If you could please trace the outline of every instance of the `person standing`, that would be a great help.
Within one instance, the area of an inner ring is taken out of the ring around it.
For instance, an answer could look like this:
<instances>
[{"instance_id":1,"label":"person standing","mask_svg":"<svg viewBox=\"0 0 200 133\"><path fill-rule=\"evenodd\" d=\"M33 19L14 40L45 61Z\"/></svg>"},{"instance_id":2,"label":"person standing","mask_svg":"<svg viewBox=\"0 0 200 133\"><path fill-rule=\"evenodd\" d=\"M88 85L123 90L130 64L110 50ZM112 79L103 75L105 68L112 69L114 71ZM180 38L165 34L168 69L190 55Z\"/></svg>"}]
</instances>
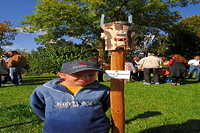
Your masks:
<instances>
[{"instance_id":1,"label":"person standing","mask_svg":"<svg viewBox=\"0 0 200 133\"><path fill-rule=\"evenodd\" d=\"M139 64L140 58L138 57L134 57L132 63L134 66L136 70L135 74L134 72L133 75L133 80L138 81L140 81L144 79L144 77L143 70L141 69L139 69Z\"/></svg>"},{"instance_id":2,"label":"person standing","mask_svg":"<svg viewBox=\"0 0 200 133\"><path fill-rule=\"evenodd\" d=\"M0 57L0 74L1 78L0 81L0 85L1 87L2 80L2 76L4 76L8 75L8 69L6 64L3 58L4 57Z\"/></svg>"},{"instance_id":3,"label":"person standing","mask_svg":"<svg viewBox=\"0 0 200 133\"><path fill-rule=\"evenodd\" d=\"M125 61L125 71L130 71L130 77L129 81L134 81L132 78L134 73L136 73L136 70L134 66L132 65L134 64L128 61ZM124 82L125 83L128 81L125 79Z\"/></svg>"},{"instance_id":4,"label":"person standing","mask_svg":"<svg viewBox=\"0 0 200 133\"><path fill-rule=\"evenodd\" d=\"M92 62L96 63L100 70L101 70L104 68L102 67L108 64L104 63L103 62L103 58L101 57L94 57L92 60ZM100 82L104 82L103 77L104 72L103 71L99 71L98 74L98 81Z\"/></svg>"},{"instance_id":5,"label":"person standing","mask_svg":"<svg viewBox=\"0 0 200 133\"><path fill-rule=\"evenodd\" d=\"M188 65L188 61L185 58L178 54L174 54L173 56L172 54L172 60L171 58L168 64L171 66L169 76L171 76L172 81L171 85L181 85L181 83L187 75L188 73L186 66Z\"/></svg>"},{"instance_id":6,"label":"person standing","mask_svg":"<svg viewBox=\"0 0 200 133\"><path fill-rule=\"evenodd\" d=\"M33 92L30 98L30 104L35 113L46 123L44 123L43 132L46 133L109 133L110 127L111 127L110 122L106 114L110 106L110 89L109 87L99 83L96 79L99 71L101 71L96 63L92 62L84 61L71 61L63 63L63 64L59 73L58 72L59 77L47 82L44 84L37 87Z\"/></svg>"},{"instance_id":7,"label":"person standing","mask_svg":"<svg viewBox=\"0 0 200 133\"><path fill-rule=\"evenodd\" d=\"M188 78L191 79L192 79L192 77L195 71L196 71L196 79L199 79L200 78L198 72L199 74L199 66L198 68L199 63L200 59L199 61L199 56L195 56L194 59L188 61L188 65L190 65L189 69L189 73Z\"/></svg>"},{"instance_id":8,"label":"person standing","mask_svg":"<svg viewBox=\"0 0 200 133\"><path fill-rule=\"evenodd\" d=\"M10 76L9 75L9 69L7 68L8 72L7 74L3 74L1 77L2 81L2 83L12 83L11 80ZM8 62L10 59L11 58L8 54L8 52L6 52L2 55L2 59L5 61L6 67L7 67Z\"/></svg>"},{"instance_id":9,"label":"person standing","mask_svg":"<svg viewBox=\"0 0 200 133\"><path fill-rule=\"evenodd\" d=\"M2 56L2 57L6 64L8 64L8 62L10 59L11 58L8 54L8 52L5 52Z\"/></svg>"},{"instance_id":10,"label":"person standing","mask_svg":"<svg viewBox=\"0 0 200 133\"><path fill-rule=\"evenodd\" d=\"M159 58L153 55L155 54L152 53L148 53L148 57L146 57L142 58L139 62L140 66L140 68L144 68L144 78L145 82L142 84L151 85L151 80L150 80L151 78L150 75L152 71L154 76L154 81L156 85L157 85L161 84L159 82L159 74L158 72L159 68L163 63L162 59Z\"/></svg>"},{"instance_id":11,"label":"person standing","mask_svg":"<svg viewBox=\"0 0 200 133\"><path fill-rule=\"evenodd\" d=\"M11 58L8 62L7 66L8 66L10 72L9 72L11 79L12 83L9 85L18 85L22 83L22 78L21 73L24 66L25 68L26 62L26 58L23 56L17 53L19 52L16 51L8 51L8 53Z\"/></svg>"}]
</instances>

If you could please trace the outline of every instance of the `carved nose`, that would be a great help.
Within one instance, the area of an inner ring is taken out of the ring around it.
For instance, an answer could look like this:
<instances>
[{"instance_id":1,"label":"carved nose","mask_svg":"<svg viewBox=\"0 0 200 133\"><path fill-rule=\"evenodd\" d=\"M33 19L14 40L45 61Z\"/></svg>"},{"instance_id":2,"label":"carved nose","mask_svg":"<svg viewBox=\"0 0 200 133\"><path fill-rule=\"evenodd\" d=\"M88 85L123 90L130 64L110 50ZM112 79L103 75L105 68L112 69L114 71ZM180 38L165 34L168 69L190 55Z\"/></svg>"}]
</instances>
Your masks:
<instances>
[{"instance_id":1,"label":"carved nose","mask_svg":"<svg viewBox=\"0 0 200 133\"><path fill-rule=\"evenodd\" d=\"M124 36L126 33L127 32L119 31L115 33L117 34L116 35L120 36Z\"/></svg>"}]
</instances>

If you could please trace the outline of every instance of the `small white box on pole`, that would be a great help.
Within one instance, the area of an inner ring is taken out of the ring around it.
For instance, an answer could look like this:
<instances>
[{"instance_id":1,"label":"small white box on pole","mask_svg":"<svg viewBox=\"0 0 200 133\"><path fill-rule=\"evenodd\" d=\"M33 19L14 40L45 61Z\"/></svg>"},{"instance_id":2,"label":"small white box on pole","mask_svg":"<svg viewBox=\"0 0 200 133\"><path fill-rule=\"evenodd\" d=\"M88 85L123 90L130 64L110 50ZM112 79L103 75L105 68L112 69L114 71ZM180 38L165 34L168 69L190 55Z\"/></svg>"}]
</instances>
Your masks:
<instances>
[{"instance_id":1,"label":"small white box on pole","mask_svg":"<svg viewBox=\"0 0 200 133\"><path fill-rule=\"evenodd\" d=\"M126 71L112 70L105 70L106 74L105 73L105 78L109 78L122 79L130 79L130 71Z\"/></svg>"}]
</instances>

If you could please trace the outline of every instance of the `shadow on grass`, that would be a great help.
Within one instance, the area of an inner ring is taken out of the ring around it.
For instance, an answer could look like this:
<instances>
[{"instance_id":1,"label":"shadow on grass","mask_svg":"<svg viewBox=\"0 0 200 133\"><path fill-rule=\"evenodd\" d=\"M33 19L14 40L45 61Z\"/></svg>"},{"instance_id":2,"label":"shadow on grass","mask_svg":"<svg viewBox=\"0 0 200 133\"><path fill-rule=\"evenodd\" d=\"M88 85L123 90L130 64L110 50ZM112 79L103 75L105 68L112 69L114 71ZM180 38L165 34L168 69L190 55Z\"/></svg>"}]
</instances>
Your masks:
<instances>
[{"instance_id":1,"label":"shadow on grass","mask_svg":"<svg viewBox=\"0 0 200 133\"><path fill-rule=\"evenodd\" d=\"M38 123L44 122L40 119L36 120L34 120L27 122L26 122L15 124L8 125L6 126L0 127L0 129L6 128L14 126L18 126L31 123L36 122L40 122Z\"/></svg>"},{"instance_id":2,"label":"shadow on grass","mask_svg":"<svg viewBox=\"0 0 200 133\"><path fill-rule=\"evenodd\" d=\"M192 119L189 120L181 124L177 124L165 125L153 128L150 128L146 130L139 132L140 133L199 133L200 131L200 120Z\"/></svg>"},{"instance_id":3,"label":"shadow on grass","mask_svg":"<svg viewBox=\"0 0 200 133\"><path fill-rule=\"evenodd\" d=\"M57 76L51 76L49 77L38 77L24 78L23 80L23 84L26 85L40 85L45 83L55 78L57 78Z\"/></svg>"},{"instance_id":4,"label":"shadow on grass","mask_svg":"<svg viewBox=\"0 0 200 133\"><path fill-rule=\"evenodd\" d=\"M48 77L29 77L23 78L23 82L22 85L41 85L55 78L58 78L58 76L50 76ZM6 83L2 83L1 87L11 87L6 85L8 84Z\"/></svg>"},{"instance_id":5,"label":"shadow on grass","mask_svg":"<svg viewBox=\"0 0 200 133\"><path fill-rule=\"evenodd\" d=\"M0 124L0 129L7 128L14 126L20 126L25 124L34 123L37 125L38 124L43 122L42 120L37 117L33 111L32 112L30 106L20 104L18 105L14 105L7 107L0 108L0 112L1 116L0 115L1 121L3 121L4 122ZM13 120L14 121L16 122L12 124L11 124ZM17 123L16 121L17 119Z\"/></svg>"},{"instance_id":6,"label":"shadow on grass","mask_svg":"<svg viewBox=\"0 0 200 133\"><path fill-rule=\"evenodd\" d=\"M144 114L140 114L133 118L128 120L125 120L125 124L129 124L130 122L135 120L140 119L151 117L158 116L156 115L161 115L161 112L153 111L148 111L146 112L142 113Z\"/></svg>"},{"instance_id":7,"label":"shadow on grass","mask_svg":"<svg viewBox=\"0 0 200 133\"><path fill-rule=\"evenodd\" d=\"M200 82L196 81L185 81L184 80L183 85L191 84L195 84L200 83Z\"/></svg>"}]
</instances>

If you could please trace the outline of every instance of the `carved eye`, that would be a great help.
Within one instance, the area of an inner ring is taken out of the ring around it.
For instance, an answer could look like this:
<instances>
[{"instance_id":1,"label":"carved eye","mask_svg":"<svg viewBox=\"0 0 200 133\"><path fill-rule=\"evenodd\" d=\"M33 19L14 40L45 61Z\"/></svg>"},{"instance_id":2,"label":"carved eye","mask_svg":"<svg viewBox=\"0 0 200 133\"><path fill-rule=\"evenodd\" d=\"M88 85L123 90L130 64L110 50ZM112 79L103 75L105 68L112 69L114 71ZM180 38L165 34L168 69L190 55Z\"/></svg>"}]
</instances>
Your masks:
<instances>
[{"instance_id":1,"label":"carved eye","mask_svg":"<svg viewBox=\"0 0 200 133\"><path fill-rule=\"evenodd\" d=\"M105 29L109 30L113 30L113 28L112 27L108 27Z\"/></svg>"}]
</instances>

